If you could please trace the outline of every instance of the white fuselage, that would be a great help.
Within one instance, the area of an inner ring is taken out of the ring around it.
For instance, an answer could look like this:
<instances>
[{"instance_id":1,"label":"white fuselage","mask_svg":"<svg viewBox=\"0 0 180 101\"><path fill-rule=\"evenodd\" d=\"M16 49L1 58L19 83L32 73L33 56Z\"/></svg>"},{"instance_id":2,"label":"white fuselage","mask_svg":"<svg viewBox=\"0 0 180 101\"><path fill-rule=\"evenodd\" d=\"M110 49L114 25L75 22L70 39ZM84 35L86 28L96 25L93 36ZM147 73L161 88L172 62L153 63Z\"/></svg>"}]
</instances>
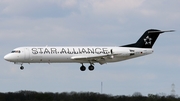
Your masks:
<instances>
[{"instance_id":1,"label":"white fuselage","mask_svg":"<svg viewBox=\"0 0 180 101\"><path fill-rule=\"evenodd\" d=\"M173 32L174 30L163 31L155 29L150 29L146 31L145 31L143 35L139 38L137 42L135 43L124 45L120 47L95 47L91 46L79 47L80 46L72 47L66 47L68 46L62 47L58 47L54 46L48 47L50 46L42 47L36 47L38 46L32 47L20 47L15 49L10 53L4 56L4 59L8 61L13 62L16 64L21 64L20 70L24 70L23 63L78 63L82 64L80 68L81 72L86 70L86 68L83 63L88 63L90 64L88 68L90 71L94 70L94 63L105 64L105 63L121 61L146 55L153 53L153 49L152 48L155 42L159 35L165 32Z\"/></svg>"},{"instance_id":2,"label":"white fuselage","mask_svg":"<svg viewBox=\"0 0 180 101\"><path fill-rule=\"evenodd\" d=\"M120 61L137 57L142 56L149 54L150 54L154 51L150 48L141 48L123 47L20 47L15 49L10 53L3 57L8 61L16 63L59 63L98 63L102 64L110 62L116 62Z\"/></svg>"}]
</instances>

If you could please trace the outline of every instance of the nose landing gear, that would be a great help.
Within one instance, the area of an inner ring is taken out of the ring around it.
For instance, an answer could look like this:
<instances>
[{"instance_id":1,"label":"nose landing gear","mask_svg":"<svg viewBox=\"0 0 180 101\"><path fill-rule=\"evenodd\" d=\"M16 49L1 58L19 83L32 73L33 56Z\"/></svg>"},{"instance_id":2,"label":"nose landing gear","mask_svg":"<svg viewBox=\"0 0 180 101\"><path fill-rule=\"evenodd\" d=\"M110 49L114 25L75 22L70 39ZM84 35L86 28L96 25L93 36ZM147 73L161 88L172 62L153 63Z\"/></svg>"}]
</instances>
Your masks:
<instances>
[{"instance_id":1,"label":"nose landing gear","mask_svg":"<svg viewBox=\"0 0 180 101\"><path fill-rule=\"evenodd\" d=\"M22 70L25 68L21 65L20 68Z\"/></svg>"}]
</instances>

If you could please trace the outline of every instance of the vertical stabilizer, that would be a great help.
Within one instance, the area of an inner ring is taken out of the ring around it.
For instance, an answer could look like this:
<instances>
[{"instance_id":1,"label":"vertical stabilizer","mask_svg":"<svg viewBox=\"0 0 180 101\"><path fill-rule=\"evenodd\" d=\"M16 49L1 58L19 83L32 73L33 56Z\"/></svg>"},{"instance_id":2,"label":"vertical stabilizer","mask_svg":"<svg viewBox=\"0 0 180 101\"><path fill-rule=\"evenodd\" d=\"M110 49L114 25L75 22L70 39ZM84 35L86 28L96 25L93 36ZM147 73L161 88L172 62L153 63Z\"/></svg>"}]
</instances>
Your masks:
<instances>
[{"instance_id":1,"label":"vertical stabilizer","mask_svg":"<svg viewBox=\"0 0 180 101\"><path fill-rule=\"evenodd\" d=\"M130 47L145 48L152 48L159 35L160 34L166 32L172 32L175 30L163 31L155 29L150 29L146 31L140 38L136 43L125 45L121 47Z\"/></svg>"}]
</instances>

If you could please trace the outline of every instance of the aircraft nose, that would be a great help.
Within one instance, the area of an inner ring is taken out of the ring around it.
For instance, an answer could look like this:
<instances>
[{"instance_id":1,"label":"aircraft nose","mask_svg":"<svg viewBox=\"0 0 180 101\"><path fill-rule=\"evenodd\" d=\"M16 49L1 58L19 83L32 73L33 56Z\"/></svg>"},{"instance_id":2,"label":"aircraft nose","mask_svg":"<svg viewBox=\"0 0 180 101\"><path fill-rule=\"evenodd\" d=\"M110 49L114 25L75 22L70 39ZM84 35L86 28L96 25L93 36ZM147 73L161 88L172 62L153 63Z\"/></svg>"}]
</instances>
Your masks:
<instances>
[{"instance_id":1,"label":"aircraft nose","mask_svg":"<svg viewBox=\"0 0 180 101\"><path fill-rule=\"evenodd\" d=\"M4 56L4 59L7 61L11 61L12 60L12 56L11 58L10 54L8 54Z\"/></svg>"}]
</instances>

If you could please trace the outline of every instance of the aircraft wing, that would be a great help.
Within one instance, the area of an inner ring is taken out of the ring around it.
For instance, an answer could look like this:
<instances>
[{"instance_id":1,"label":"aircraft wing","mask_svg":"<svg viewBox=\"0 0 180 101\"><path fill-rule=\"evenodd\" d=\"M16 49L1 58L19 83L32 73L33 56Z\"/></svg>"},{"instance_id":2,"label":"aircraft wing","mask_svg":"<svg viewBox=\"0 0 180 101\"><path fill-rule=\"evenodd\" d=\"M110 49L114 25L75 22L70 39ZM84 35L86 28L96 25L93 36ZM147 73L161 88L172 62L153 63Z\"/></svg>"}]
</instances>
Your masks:
<instances>
[{"instance_id":1,"label":"aircraft wing","mask_svg":"<svg viewBox=\"0 0 180 101\"><path fill-rule=\"evenodd\" d=\"M92 63L97 62L102 65L103 64L107 63L106 62L106 59L109 58L111 58L111 55L102 55L98 56L75 56L70 58L74 60L79 60L86 61Z\"/></svg>"}]
</instances>

